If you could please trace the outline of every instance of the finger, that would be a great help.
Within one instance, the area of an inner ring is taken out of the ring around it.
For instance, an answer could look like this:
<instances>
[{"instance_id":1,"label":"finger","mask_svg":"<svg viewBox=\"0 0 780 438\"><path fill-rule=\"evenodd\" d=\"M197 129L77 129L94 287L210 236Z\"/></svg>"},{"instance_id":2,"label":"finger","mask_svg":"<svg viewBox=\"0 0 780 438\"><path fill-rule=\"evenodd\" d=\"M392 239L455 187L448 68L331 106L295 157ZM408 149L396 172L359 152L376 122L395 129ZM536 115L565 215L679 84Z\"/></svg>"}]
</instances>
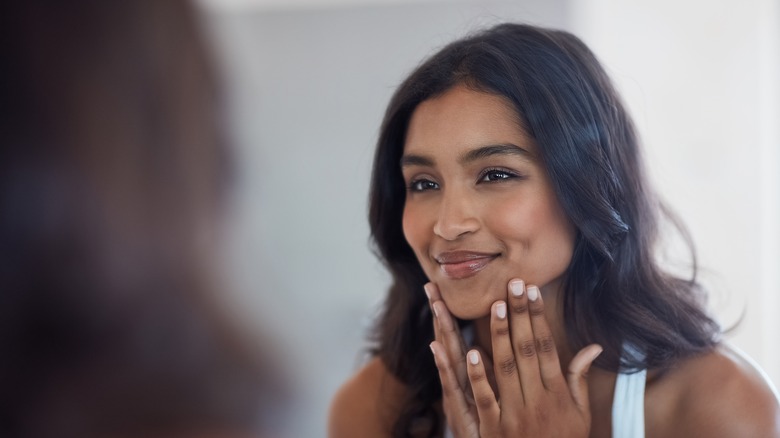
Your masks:
<instances>
[{"instance_id":1,"label":"finger","mask_svg":"<svg viewBox=\"0 0 780 438\"><path fill-rule=\"evenodd\" d=\"M441 300L441 296L437 286L434 283L430 282L424 285L424 289L426 294L428 298L428 303L433 316L434 322L434 329L435 339L443 342L441 331L441 324L437 321L436 310L433 305L434 302Z\"/></svg>"},{"instance_id":2,"label":"finger","mask_svg":"<svg viewBox=\"0 0 780 438\"><path fill-rule=\"evenodd\" d=\"M472 396L467 374L465 359L465 352L466 348L465 343L458 326L441 299L440 291L434 283L430 282L424 285L425 292L428 296L434 318L434 331L435 339L444 345L449 359L454 365L455 374L459 385L464 392L466 400L471 400Z\"/></svg>"},{"instance_id":3,"label":"finger","mask_svg":"<svg viewBox=\"0 0 780 438\"><path fill-rule=\"evenodd\" d=\"M465 344L460 333L458 326L442 300L438 300L433 303L434 314L438 323L439 336L439 340L443 345L445 351L452 365L459 384L465 390L468 386L468 380L466 363L465 358Z\"/></svg>"},{"instance_id":4,"label":"finger","mask_svg":"<svg viewBox=\"0 0 780 438\"><path fill-rule=\"evenodd\" d=\"M572 360L569 366L568 377L568 385L574 401L581 413L590 415L588 388L588 372L594 360L599 356L603 349L599 344L592 344L579 351Z\"/></svg>"},{"instance_id":5,"label":"finger","mask_svg":"<svg viewBox=\"0 0 780 438\"><path fill-rule=\"evenodd\" d=\"M461 418L466 418L470 413L470 408L463 390L457 379L455 372L442 344L437 341L433 341L430 345L438 371L442 389L442 399L445 416L452 421Z\"/></svg>"},{"instance_id":6,"label":"finger","mask_svg":"<svg viewBox=\"0 0 780 438\"><path fill-rule=\"evenodd\" d=\"M425 291L429 298L429 303L431 306L432 311L434 312L433 303L439 301L444 305L446 312L452 322L451 326L457 335L458 340L461 347L459 353L464 353L460 355L462 356L465 354L466 346L457 324L444 303L437 285L435 283L429 282L424 287Z\"/></svg>"},{"instance_id":7,"label":"finger","mask_svg":"<svg viewBox=\"0 0 780 438\"><path fill-rule=\"evenodd\" d=\"M495 394L490 385L484 362L481 359L481 354L476 350L472 349L468 354L468 374L469 380L472 390L480 424L480 436L497 436L499 431L498 429L500 421L500 409Z\"/></svg>"},{"instance_id":8,"label":"finger","mask_svg":"<svg viewBox=\"0 0 780 438\"><path fill-rule=\"evenodd\" d=\"M441 294L436 284L430 282L424 285L425 292L428 296L432 311L435 317L434 326L435 338L444 344L445 348L449 354L449 358L454 362L454 366L459 383L469 392L467 381L468 380L465 361L466 346L458 325L441 298Z\"/></svg>"},{"instance_id":9,"label":"finger","mask_svg":"<svg viewBox=\"0 0 780 438\"><path fill-rule=\"evenodd\" d=\"M506 302L502 301L496 301L491 308L491 343L493 351L493 363L496 383L500 397L500 404L502 408L509 407L520 407L524 405L524 389L521 385L518 373L518 366L512 344Z\"/></svg>"},{"instance_id":10,"label":"finger","mask_svg":"<svg viewBox=\"0 0 780 438\"><path fill-rule=\"evenodd\" d=\"M542 296L538 288L532 285L527 288L528 306L530 318L538 360L541 378L544 387L548 390L559 393L563 393L566 389L566 382L562 374L560 362L553 336L545 315L545 309Z\"/></svg>"},{"instance_id":11,"label":"finger","mask_svg":"<svg viewBox=\"0 0 780 438\"><path fill-rule=\"evenodd\" d=\"M439 295L438 290L434 284L428 281L423 287L428 300L429 308L434 301L441 299ZM433 310L432 308L431 306L431 310Z\"/></svg>"},{"instance_id":12,"label":"finger","mask_svg":"<svg viewBox=\"0 0 780 438\"><path fill-rule=\"evenodd\" d=\"M428 282L423 286L426 294L429 300L429 303L432 303L433 301L440 300L441 296L437 286L433 282Z\"/></svg>"},{"instance_id":13,"label":"finger","mask_svg":"<svg viewBox=\"0 0 780 438\"><path fill-rule=\"evenodd\" d=\"M497 388L493 361L490 354L487 354L486 351L479 346L474 346L471 350L476 350L479 354L479 359L482 364L487 376L488 381L492 388ZM500 394L496 394L496 396L500 401Z\"/></svg>"},{"instance_id":14,"label":"finger","mask_svg":"<svg viewBox=\"0 0 780 438\"><path fill-rule=\"evenodd\" d=\"M433 283L426 283L423 288L428 298L428 302L431 313L433 317L434 339L438 341L442 341L440 333L439 324L435 315L434 309L432 305L434 300L440 299L438 293L437 289Z\"/></svg>"},{"instance_id":15,"label":"finger","mask_svg":"<svg viewBox=\"0 0 780 438\"><path fill-rule=\"evenodd\" d=\"M523 281L516 278L508 283L508 301L510 305L510 323L513 352L518 365L520 382L523 388L524 400L528 402L541 394L544 390L541 380L539 365L536 348L536 342L531 321L528 294Z\"/></svg>"},{"instance_id":16,"label":"finger","mask_svg":"<svg viewBox=\"0 0 780 438\"><path fill-rule=\"evenodd\" d=\"M445 340L442 331L442 324L440 320L437 316L436 308L433 306L433 302L441 300L440 294L437 287L434 283L429 282L424 285L424 289L428 299L428 303L433 317L434 339L444 344Z\"/></svg>"}]
</instances>

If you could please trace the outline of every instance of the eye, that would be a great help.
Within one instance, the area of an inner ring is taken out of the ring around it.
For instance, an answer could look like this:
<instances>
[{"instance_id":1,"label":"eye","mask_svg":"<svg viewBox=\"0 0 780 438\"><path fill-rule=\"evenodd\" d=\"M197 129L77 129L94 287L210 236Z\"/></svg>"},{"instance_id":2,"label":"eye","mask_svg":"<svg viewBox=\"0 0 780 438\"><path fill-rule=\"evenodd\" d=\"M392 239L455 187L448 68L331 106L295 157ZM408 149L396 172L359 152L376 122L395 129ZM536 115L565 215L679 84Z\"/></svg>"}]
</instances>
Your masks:
<instances>
[{"instance_id":1,"label":"eye","mask_svg":"<svg viewBox=\"0 0 780 438\"><path fill-rule=\"evenodd\" d=\"M502 169L487 169L482 172L479 178L479 182L494 182L516 178L519 176L512 172Z\"/></svg>"},{"instance_id":2,"label":"eye","mask_svg":"<svg viewBox=\"0 0 780 438\"><path fill-rule=\"evenodd\" d=\"M432 190L436 190L440 187L438 184L432 181L425 179L418 179L411 181L407 189L412 192L422 192Z\"/></svg>"}]
</instances>

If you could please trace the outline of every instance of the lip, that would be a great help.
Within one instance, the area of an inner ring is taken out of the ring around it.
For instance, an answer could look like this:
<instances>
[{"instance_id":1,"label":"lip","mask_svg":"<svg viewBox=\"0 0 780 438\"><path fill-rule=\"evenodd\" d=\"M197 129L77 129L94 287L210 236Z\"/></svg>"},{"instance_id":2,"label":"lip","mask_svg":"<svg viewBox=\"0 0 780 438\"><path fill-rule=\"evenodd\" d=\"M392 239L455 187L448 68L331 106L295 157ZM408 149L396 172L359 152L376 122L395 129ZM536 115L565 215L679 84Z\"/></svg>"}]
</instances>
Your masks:
<instances>
[{"instance_id":1,"label":"lip","mask_svg":"<svg viewBox=\"0 0 780 438\"><path fill-rule=\"evenodd\" d=\"M458 280L472 277L487 267L489 263L499 256L499 254L468 251L450 251L441 253L435 256L435 260L439 263L441 271L449 278Z\"/></svg>"}]
</instances>

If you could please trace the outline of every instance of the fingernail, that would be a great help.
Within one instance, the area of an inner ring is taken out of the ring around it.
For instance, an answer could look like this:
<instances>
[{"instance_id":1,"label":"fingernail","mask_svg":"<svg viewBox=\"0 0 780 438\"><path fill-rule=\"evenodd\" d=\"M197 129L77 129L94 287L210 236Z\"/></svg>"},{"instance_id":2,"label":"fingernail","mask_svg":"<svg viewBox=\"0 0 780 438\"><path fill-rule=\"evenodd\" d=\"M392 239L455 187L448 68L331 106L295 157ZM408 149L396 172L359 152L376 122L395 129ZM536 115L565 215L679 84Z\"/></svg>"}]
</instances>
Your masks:
<instances>
[{"instance_id":1,"label":"fingernail","mask_svg":"<svg viewBox=\"0 0 780 438\"><path fill-rule=\"evenodd\" d=\"M425 293L429 300L431 299L431 293L429 289L430 285L428 282L427 284L425 284L423 288L424 288Z\"/></svg>"},{"instance_id":2,"label":"fingernail","mask_svg":"<svg viewBox=\"0 0 780 438\"><path fill-rule=\"evenodd\" d=\"M431 343L430 345L429 343L429 348L430 348L434 356L436 355L435 350L433 346L433 343Z\"/></svg>"},{"instance_id":3,"label":"fingernail","mask_svg":"<svg viewBox=\"0 0 780 438\"><path fill-rule=\"evenodd\" d=\"M528 299L531 301L536 301L539 297L539 291L538 287L534 286L529 286L527 289L528 295Z\"/></svg>"},{"instance_id":4,"label":"fingernail","mask_svg":"<svg viewBox=\"0 0 780 438\"><path fill-rule=\"evenodd\" d=\"M438 318L439 316L438 305L437 307L438 301L432 304L433 311L435 316Z\"/></svg>"},{"instance_id":5,"label":"fingernail","mask_svg":"<svg viewBox=\"0 0 780 438\"><path fill-rule=\"evenodd\" d=\"M506 316L506 303L502 302L496 305L496 314L499 319L504 319Z\"/></svg>"},{"instance_id":6,"label":"fingernail","mask_svg":"<svg viewBox=\"0 0 780 438\"><path fill-rule=\"evenodd\" d=\"M473 365L477 365L479 362L479 356L476 351L470 351L468 354L468 358L470 363Z\"/></svg>"},{"instance_id":7,"label":"fingernail","mask_svg":"<svg viewBox=\"0 0 780 438\"><path fill-rule=\"evenodd\" d=\"M516 280L511 282L510 281L509 287L511 292L514 297L521 297L524 291L524 282L521 280Z\"/></svg>"},{"instance_id":8,"label":"fingernail","mask_svg":"<svg viewBox=\"0 0 780 438\"><path fill-rule=\"evenodd\" d=\"M592 358L591 361L595 361L598 357L603 351L603 347L599 346L598 350L594 353Z\"/></svg>"}]
</instances>

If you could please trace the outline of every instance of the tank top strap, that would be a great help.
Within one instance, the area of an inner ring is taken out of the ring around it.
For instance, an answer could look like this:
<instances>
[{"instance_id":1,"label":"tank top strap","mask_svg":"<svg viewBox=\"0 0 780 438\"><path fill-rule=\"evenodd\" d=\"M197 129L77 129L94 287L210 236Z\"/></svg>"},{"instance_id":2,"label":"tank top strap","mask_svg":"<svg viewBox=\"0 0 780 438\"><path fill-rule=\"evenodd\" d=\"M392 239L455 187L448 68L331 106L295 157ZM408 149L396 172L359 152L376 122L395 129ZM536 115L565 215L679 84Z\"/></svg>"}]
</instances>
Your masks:
<instances>
[{"instance_id":1,"label":"tank top strap","mask_svg":"<svg viewBox=\"0 0 780 438\"><path fill-rule=\"evenodd\" d=\"M638 371L629 373L620 371L617 376L612 407L612 438L644 438L645 434L644 400L647 370L643 369Z\"/></svg>"}]
</instances>

